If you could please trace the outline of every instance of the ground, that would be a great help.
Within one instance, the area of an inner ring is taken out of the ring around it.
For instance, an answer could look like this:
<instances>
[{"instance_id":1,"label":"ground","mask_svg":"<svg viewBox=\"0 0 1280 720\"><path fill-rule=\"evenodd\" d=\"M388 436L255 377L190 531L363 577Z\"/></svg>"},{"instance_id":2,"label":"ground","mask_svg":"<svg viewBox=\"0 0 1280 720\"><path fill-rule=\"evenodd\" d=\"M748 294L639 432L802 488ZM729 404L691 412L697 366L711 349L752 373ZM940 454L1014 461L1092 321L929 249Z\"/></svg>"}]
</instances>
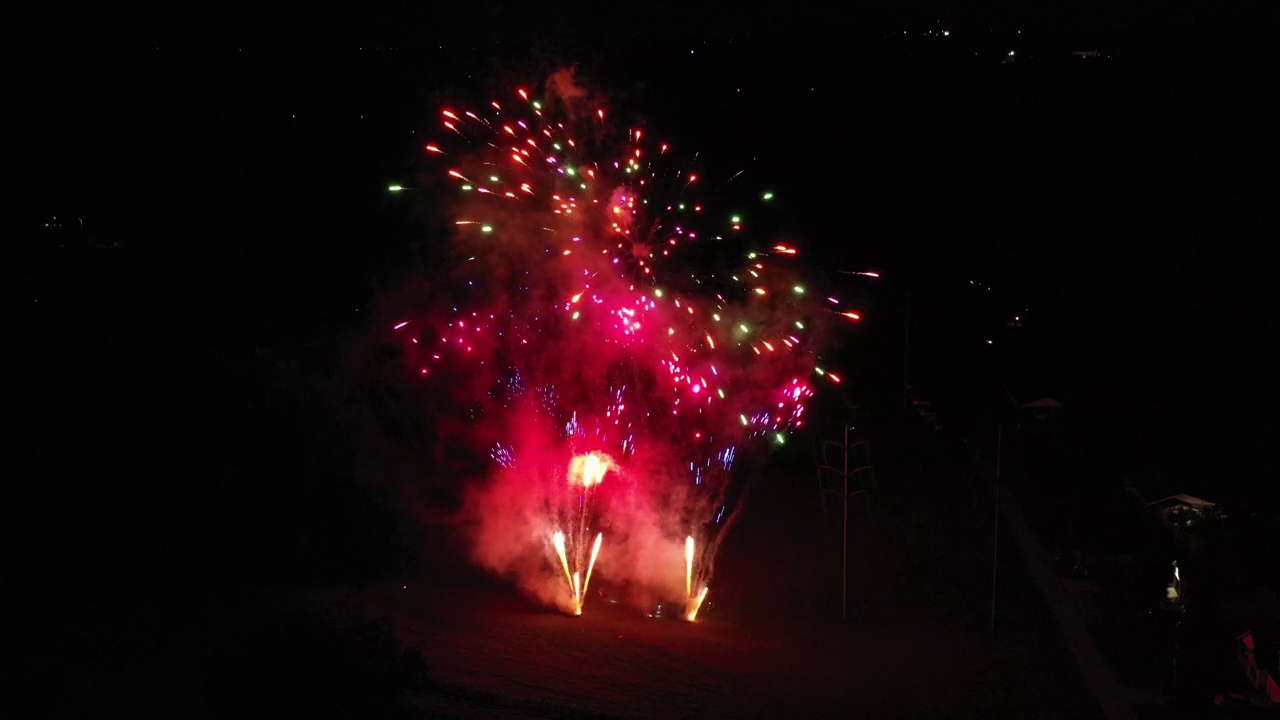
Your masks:
<instances>
[{"instance_id":1,"label":"ground","mask_svg":"<svg viewBox=\"0 0 1280 720\"><path fill-rule=\"evenodd\" d=\"M852 512L850 621L839 620L838 524L824 522L816 483L800 452L769 465L723 549L712 595L717 607L691 624L673 619L652 619L641 611L592 597L581 617L569 617L524 599L501 582L455 581L427 572L361 595L364 611L391 618L405 644L423 653L433 684L418 700L431 717L603 716L608 717L845 717L857 714L879 717L1098 717L1100 712L1012 547L1002 557L996 630L990 630L990 507L930 452L928 439L896 460L885 458L881 483L898 483L881 491L876 507L856 506Z\"/></svg>"},{"instance_id":2,"label":"ground","mask_svg":"<svg viewBox=\"0 0 1280 720\"><path fill-rule=\"evenodd\" d=\"M979 715L982 710L1015 709L1002 698L979 691L993 689L992 658L980 639L938 624L858 623L842 626L778 623L745 626L723 620L714 611L695 623L651 619L606 603L575 618L545 611L498 593L465 593L439 605L415 591L402 589L398 595L380 597L375 602L392 615L406 643L422 650L437 686L423 697L423 706L434 717L583 715L629 717L674 717L691 714L707 717L842 717L855 710L883 717Z\"/></svg>"},{"instance_id":3,"label":"ground","mask_svg":"<svg viewBox=\"0 0 1280 720\"><path fill-rule=\"evenodd\" d=\"M799 449L779 455L757 478L737 525L722 548L711 597L717 605L693 624L651 617L593 596L581 617L568 617L524 600L511 586L467 568L447 544L403 578L361 591L210 583L181 587L158 585L88 585L78 592L41 600L38 616L15 635L14 654L27 659L15 678L34 717L688 717L996 717L1081 719L1101 716L1051 618L1012 547L1001 548L996 630L990 629L990 503L925 446L884 452L876 505L851 509L849 622L839 620L839 513L824 520L811 458Z\"/></svg>"}]
</instances>

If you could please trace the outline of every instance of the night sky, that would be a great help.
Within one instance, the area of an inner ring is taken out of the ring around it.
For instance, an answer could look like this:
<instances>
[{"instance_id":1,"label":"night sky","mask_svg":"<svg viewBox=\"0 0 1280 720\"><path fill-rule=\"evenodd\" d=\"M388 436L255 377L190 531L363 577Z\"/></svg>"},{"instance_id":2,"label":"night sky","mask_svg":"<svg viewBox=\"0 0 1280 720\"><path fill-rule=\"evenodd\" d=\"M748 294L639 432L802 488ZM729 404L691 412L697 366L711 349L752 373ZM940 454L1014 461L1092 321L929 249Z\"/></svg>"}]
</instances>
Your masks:
<instances>
[{"instance_id":1,"label":"night sky","mask_svg":"<svg viewBox=\"0 0 1280 720\"><path fill-rule=\"evenodd\" d=\"M318 369L341 385L390 288L433 267L430 200L386 193L388 183L424 184L421 144L434 137L434 114L446 101L485 101L492 89L532 83L567 64L613 99L618 114L693 150L725 177L738 171L777 190L781 232L820 269L881 271L878 285L849 284L868 305L857 370L865 398L900 398L906 297L912 297L910 373L920 392L963 413L1008 392L1021 401L1056 395L1080 410L1110 471L1153 464L1190 492L1248 502L1273 487L1277 356L1274 347L1276 102L1265 81L1276 67L1257 40L1265 24L1111 3L1034 17L933 6L882 16L639 13L594 17L547 15L506 8L448 15L398 7L376 17L263 15L258 22L215 21L163 27L164 16L104 18L100 33L89 16L33 24L4 48L7 120L0 158L9 175L2 229L14 249L6 268L8 296L18 312L19 395L30 401L23 437L32 467L49 479L29 487L42 531L61 534L52 518L67 509L99 528L103 509L181 524L167 509L191 505L222 479L172 480L168 470L188 456L235 446L251 467L257 457L241 419L256 412L251 390L277 382L244 358L265 356ZM83 219L89 236L120 249L57 253L41 227L53 217ZM1027 316L1016 334L1004 326L1013 315Z\"/></svg>"},{"instance_id":2,"label":"night sky","mask_svg":"<svg viewBox=\"0 0 1280 720\"><path fill-rule=\"evenodd\" d=\"M651 33L643 25L587 29L587 21L541 19L521 34L516 16L495 9L471 34L391 32L343 43L318 33L239 43L173 35L171 41L29 40L10 49L7 74L16 87L4 163L22 172L9 195L6 231L18 236L53 215L85 217L92 229L139 252L156 311L189 318L192 303L228 333L274 333L276 328L343 316L376 300L377 286L403 272L412 229L382 190L388 182L412 182L435 105L575 64L584 78L609 91L621 111L698 151L726 174L739 170L778 186L788 216L782 228L828 267L883 270L894 281L915 280L918 293L962 293L970 281L998 289L1007 305L1029 310L1052 349L1035 393L1106 387L1105 414L1161 430L1152 434L1212 444L1213 465L1238 456L1269 413L1273 356L1265 349L1274 264L1265 239L1273 228L1274 103L1259 83L1269 66L1261 54L1206 31L1194 35L1177 14L1109 18L1033 17L1024 31L994 21L852 20L847 35L792 18L764 28L748 13ZM1094 63L1069 53L1096 49L1110 55Z\"/></svg>"}]
</instances>

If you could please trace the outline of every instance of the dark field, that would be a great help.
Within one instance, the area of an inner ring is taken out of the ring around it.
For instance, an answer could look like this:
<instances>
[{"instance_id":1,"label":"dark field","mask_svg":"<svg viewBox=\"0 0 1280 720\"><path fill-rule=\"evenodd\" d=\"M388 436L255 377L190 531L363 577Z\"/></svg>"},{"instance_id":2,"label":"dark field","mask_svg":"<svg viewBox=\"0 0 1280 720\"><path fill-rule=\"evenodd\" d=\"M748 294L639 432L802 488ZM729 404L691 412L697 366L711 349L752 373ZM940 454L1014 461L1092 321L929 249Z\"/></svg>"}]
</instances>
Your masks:
<instances>
[{"instance_id":1,"label":"dark field","mask_svg":"<svg viewBox=\"0 0 1280 720\"><path fill-rule=\"evenodd\" d=\"M1101 716L1056 628L1010 545L1002 546L997 629L989 633L991 499L974 499L964 478L953 476L920 436L921 443L884 456L877 503L851 510L850 621L839 622L839 527L834 514L825 538L817 489L800 446L777 457L761 476L720 556L709 600L716 604L693 624L648 616L594 596L581 617L571 618L529 603L504 584L468 569L446 538L435 534L408 576L375 590L299 592L262 583L249 589L233 586L97 588L93 600L72 594L45 603L37 622L18 635L16 649L32 651L18 678L41 717L124 713L132 717L785 717L959 717L1084 718ZM65 694L58 689L66 678L75 677L80 691Z\"/></svg>"},{"instance_id":2,"label":"dark field","mask_svg":"<svg viewBox=\"0 0 1280 720\"><path fill-rule=\"evenodd\" d=\"M987 633L990 584L990 499L975 501L964 478L950 477L944 463L933 462L930 438L921 441L881 475L884 489L872 511L857 504L851 514L850 621L839 622L839 528L835 514L825 541L818 492L803 452L783 453L761 477L721 555L710 599L717 604L694 624L648 617L642 612L593 596L582 617L569 617L529 604L501 585L476 580L453 582L431 570L361 597L367 611L392 618L405 644L421 651L431 671L432 686L418 697L431 716L565 716L669 717L690 714L709 717L846 717L853 713L885 717L1092 717L1100 715L1056 629L1010 547L1003 550L997 632Z\"/></svg>"}]
</instances>

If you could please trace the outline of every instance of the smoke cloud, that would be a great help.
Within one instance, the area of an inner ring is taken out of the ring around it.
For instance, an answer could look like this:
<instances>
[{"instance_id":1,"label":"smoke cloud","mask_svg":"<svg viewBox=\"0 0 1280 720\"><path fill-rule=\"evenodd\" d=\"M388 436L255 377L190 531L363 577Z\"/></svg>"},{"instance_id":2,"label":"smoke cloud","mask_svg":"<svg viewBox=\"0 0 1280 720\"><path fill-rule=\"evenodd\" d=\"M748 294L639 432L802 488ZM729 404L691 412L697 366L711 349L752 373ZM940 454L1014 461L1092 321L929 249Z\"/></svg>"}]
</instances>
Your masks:
<instances>
[{"instance_id":1,"label":"smoke cloud","mask_svg":"<svg viewBox=\"0 0 1280 720\"><path fill-rule=\"evenodd\" d=\"M450 271L410 308L401 308L391 333L403 347L405 374L423 386L422 399L437 428L445 428L491 461L466 479L456 523L478 565L505 577L548 606L575 612L574 572L585 582L593 538L603 537L587 597L604 584L639 607L687 598L685 538L696 538L695 586L710 582L715 552L737 512L730 501L734 461L745 446L782 443L790 431L801 426L815 379L840 380L819 370L816 357L838 302L805 289L787 244L750 236L749 221L727 210L702 207L705 182L698 171L639 130L611 131L602 99L567 69L552 74L540 95L519 88L483 111L449 107L442 111L442 140L427 147L429 159L458 191L449 206L455 232L445 249ZM599 484L584 483L573 462L589 452L607 459L608 469ZM563 532L567 557L561 562L552 538Z\"/></svg>"}]
</instances>

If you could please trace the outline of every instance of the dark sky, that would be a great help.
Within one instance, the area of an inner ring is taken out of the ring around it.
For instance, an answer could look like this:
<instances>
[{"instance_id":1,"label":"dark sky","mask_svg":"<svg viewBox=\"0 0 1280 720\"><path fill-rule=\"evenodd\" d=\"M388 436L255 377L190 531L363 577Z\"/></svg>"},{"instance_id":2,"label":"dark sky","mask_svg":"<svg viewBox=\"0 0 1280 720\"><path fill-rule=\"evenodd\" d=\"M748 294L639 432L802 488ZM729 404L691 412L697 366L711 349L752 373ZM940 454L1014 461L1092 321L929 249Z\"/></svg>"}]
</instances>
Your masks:
<instances>
[{"instance_id":1,"label":"dark sky","mask_svg":"<svg viewBox=\"0 0 1280 720\"><path fill-rule=\"evenodd\" d=\"M780 15L747 9L717 14L619 6L594 16L550 15L512 6L446 15L424 7L393 7L376 17L267 12L247 23L211 11L184 24L167 15L113 16L94 34L87 16L37 26L5 47L3 75L10 111L0 157L13 183L2 222L16 238L54 214L85 216L98 233L151 253L129 289L159 326L198 316L208 336L270 337L282 327L350 323L398 273L411 235L383 188L410 177L439 103L572 64L626 108L727 175L737 171L777 186L787 231L830 267L876 267L959 307L953 288L974 279L999 287L1010 307L1032 307L1045 322L1043 387L1097 387L1117 425L1148 425L1151 448L1207 443L1200 464L1232 463L1253 474L1275 469L1261 451L1274 429L1275 353L1270 344L1274 291L1276 105L1267 83L1277 67L1256 39L1263 29L1222 13L1208 18L1158 3L1052 3L1023 18L1012 8L937 3L887 15ZM1080 61L1075 50L1101 50L1110 57Z\"/></svg>"}]
</instances>

